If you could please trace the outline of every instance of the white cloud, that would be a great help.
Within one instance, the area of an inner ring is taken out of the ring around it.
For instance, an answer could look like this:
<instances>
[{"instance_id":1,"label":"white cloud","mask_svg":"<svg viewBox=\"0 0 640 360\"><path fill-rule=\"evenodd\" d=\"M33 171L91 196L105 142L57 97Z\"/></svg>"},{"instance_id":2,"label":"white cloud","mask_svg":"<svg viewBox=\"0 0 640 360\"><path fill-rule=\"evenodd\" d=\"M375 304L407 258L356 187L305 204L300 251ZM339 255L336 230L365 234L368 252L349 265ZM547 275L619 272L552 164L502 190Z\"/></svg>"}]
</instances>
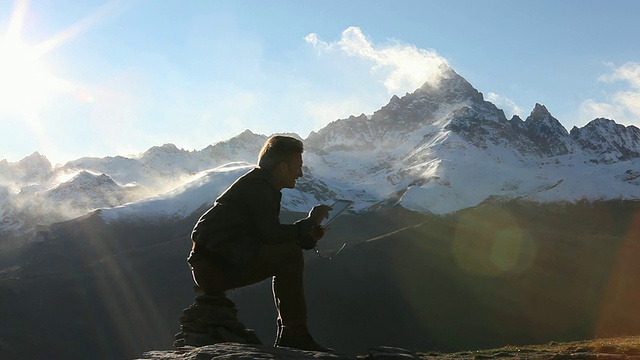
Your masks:
<instances>
[{"instance_id":1,"label":"white cloud","mask_svg":"<svg viewBox=\"0 0 640 360\"><path fill-rule=\"evenodd\" d=\"M517 105L514 101L506 97L497 94L490 91L487 96L487 100L493 103L499 108L503 109L507 118L511 118L514 115L518 115L522 117L523 111L521 107Z\"/></svg>"},{"instance_id":2,"label":"white cloud","mask_svg":"<svg viewBox=\"0 0 640 360\"><path fill-rule=\"evenodd\" d=\"M640 119L640 91L625 91L623 92L619 92L615 94L613 99L616 103L620 104L628 111L635 115L637 119Z\"/></svg>"},{"instance_id":3,"label":"white cloud","mask_svg":"<svg viewBox=\"0 0 640 360\"><path fill-rule=\"evenodd\" d=\"M617 68L613 68L612 72L599 77L600 81L608 83L617 83L621 82L626 83L627 87L619 90L610 95L608 102L599 102L593 99L589 99L583 102L580 109L580 115L582 119L589 121L595 118L602 117L609 118L621 123L640 126L640 63L629 62Z\"/></svg>"},{"instance_id":4,"label":"white cloud","mask_svg":"<svg viewBox=\"0 0 640 360\"><path fill-rule=\"evenodd\" d=\"M581 104L580 111L580 118L585 120L590 121L596 118L602 118L602 117L619 121L624 115L624 110L621 106L614 104L598 102L592 99L588 99Z\"/></svg>"},{"instance_id":5,"label":"white cloud","mask_svg":"<svg viewBox=\"0 0 640 360\"><path fill-rule=\"evenodd\" d=\"M396 41L389 45L376 46L366 37L358 27L350 27L343 31L340 41L330 43L320 40L317 34L312 33L306 36L305 40L315 48L320 54L333 53L340 53L372 62L371 72L381 74L384 85L389 94L397 94L405 92L411 92L423 85L431 75L436 74L439 66L447 61L432 50L420 49L412 45L402 44Z\"/></svg>"},{"instance_id":6,"label":"white cloud","mask_svg":"<svg viewBox=\"0 0 640 360\"><path fill-rule=\"evenodd\" d=\"M609 74L601 75L600 80L605 82L626 81L630 84L632 88L640 89L640 63L629 62L616 69L615 68L613 73Z\"/></svg>"}]
</instances>

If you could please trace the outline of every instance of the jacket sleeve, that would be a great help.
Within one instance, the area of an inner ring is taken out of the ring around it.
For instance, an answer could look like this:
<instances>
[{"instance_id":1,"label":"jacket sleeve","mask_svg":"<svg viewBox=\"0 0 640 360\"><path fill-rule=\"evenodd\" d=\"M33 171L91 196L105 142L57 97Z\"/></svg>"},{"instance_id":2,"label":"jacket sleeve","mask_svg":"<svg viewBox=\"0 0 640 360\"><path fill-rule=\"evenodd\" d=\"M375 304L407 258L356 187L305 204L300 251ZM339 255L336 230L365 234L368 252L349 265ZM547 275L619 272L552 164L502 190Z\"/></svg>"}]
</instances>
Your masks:
<instances>
[{"instance_id":1,"label":"jacket sleeve","mask_svg":"<svg viewBox=\"0 0 640 360\"><path fill-rule=\"evenodd\" d=\"M251 230L265 243L272 244L279 243L298 242L302 239L308 237L312 227L311 221L300 220L294 224L280 224L279 215L280 197L266 184L255 184L246 191L246 202L251 224L256 228Z\"/></svg>"}]
</instances>

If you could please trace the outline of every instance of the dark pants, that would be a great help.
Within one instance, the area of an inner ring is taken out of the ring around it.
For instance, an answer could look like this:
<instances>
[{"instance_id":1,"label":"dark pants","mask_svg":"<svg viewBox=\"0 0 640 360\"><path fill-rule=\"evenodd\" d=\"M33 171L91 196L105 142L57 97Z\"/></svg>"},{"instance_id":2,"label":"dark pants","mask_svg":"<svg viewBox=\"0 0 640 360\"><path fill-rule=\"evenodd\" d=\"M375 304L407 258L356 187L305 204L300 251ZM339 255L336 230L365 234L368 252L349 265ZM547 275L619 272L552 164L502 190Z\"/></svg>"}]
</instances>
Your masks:
<instances>
[{"instance_id":1,"label":"dark pants","mask_svg":"<svg viewBox=\"0 0 640 360\"><path fill-rule=\"evenodd\" d=\"M213 294L257 283L272 276L272 290L278 315L278 326L283 325L289 327L306 327L307 321L307 311L304 293L303 278L304 260L301 247L294 243L265 245L245 257L244 261L225 262L225 256L235 259L242 258L242 254L233 254L239 249L222 250L218 253L199 254L197 251L190 256L189 261L195 283L206 293Z\"/></svg>"}]
</instances>

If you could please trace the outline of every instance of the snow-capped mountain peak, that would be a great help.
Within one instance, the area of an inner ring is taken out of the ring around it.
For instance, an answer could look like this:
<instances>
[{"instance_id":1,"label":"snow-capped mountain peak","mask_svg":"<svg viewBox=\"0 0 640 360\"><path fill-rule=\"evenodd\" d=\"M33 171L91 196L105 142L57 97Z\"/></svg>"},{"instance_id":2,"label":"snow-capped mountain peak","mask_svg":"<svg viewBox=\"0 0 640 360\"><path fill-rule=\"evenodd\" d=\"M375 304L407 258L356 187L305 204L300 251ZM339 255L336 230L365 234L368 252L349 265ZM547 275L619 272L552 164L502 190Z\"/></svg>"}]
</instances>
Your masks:
<instances>
[{"instance_id":1,"label":"snow-capped mountain peak","mask_svg":"<svg viewBox=\"0 0 640 360\"><path fill-rule=\"evenodd\" d=\"M625 126L608 119L602 118L598 118L588 123L585 127L581 128L574 127L570 133L571 138L582 147L593 153L603 161L608 163L633 159L640 156L640 129L634 126Z\"/></svg>"},{"instance_id":2,"label":"snow-capped mountain peak","mask_svg":"<svg viewBox=\"0 0 640 360\"><path fill-rule=\"evenodd\" d=\"M35 151L35 152L19 161L18 163L19 165L24 167L37 166L41 166L51 168L51 164L47 158L45 157L47 156L42 155L37 151Z\"/></svg>"},{"instance_id":3,"label":"snow-capped mountain peak","mask_svg":"<svg viewBox=\"0 0 640 360\"><path fill-rule=\"evenodd\" d=\"M57 186L54 190L69 189L75 192L85 192L97 189L96 188L108 190L116 189L119 186L114 182L112 178L105 174L95 174L85 170L81 171L70 180Z\"/></svg>"},{"instance_id":4,"label":"snow-capped mountain peak","mask_svg":"<svg viewBox=\"0 0 640 360\"><path fill-rule=\"evenodd\" d=\"M414 94L420 97L428 97L438 102L452 104L464 102L468 100L475 101L482 101L482 94L475 89L471 84L446 63L442 63L439 67L437 72L430 76L428 80Z\"/></svg>"},{"instance_id":5,"label":"snow-capped mountain peak","mask_svg":"<svg viewBox=\"0 0 640 360\"><path fill-rule=\"evenodd\" d=\"M187 151L179 149L172 143L168 143L161 146L155 146L146 151L140 155L140 159L152 158L169 154L179 154Z\"/></svg>"},{"instance_id":6,"label":"snow-capped mountain peak","mask_svg":"<svg viewBox=\"0 0 640 360\"><path fill-rule=\"evenodd\" d=\"M531 133L534 140L540 144L543 152L548 155L553 156L564 155L576 152L576 149L567 131L556 118L553 117L544 105L537 103L529 116L524 122L525 126Z\"/></svg>"},{"instance_id":7,"label":"snow-capped mountain peak","mask_svg":"<svg viewBox=\"0 0 640 360\"><path fill-rule=\"evenodd\" d=\"M525 126L539 136L569 136L567 131L556 118L555 119L543 104L536 103L534 108L525 121Z\"/></svg>"},{"instance_id":8,"label":"snow-capped mountain peak","mask_svg":"<svg viewBox=\"0 0 640 360\"><path fill-rule=\"evenodd\" d=\"M22 159L16 163L11 163L5 160L0 163L0 183L24 183L31 184L46 181L51 175L53 169L51 163L47 158L36 151L30 155Z\"/></svg>"},{"instance_id":9,"label":"snow-capped mountain peak","mask_svg":"<svg viewBox=\"0 0 640 360\"><path fill-rule=\"evenodd\" d=\"M88 171L81 171L71 179L41 194L46 200L46 202L53 204L68 204L71 208L88 209L93 209L118 205L128 197L128 192L135 189L131 189L124 188L117 184L112 178L105 174L95 174Z\"/></svg>"}]
</instances>

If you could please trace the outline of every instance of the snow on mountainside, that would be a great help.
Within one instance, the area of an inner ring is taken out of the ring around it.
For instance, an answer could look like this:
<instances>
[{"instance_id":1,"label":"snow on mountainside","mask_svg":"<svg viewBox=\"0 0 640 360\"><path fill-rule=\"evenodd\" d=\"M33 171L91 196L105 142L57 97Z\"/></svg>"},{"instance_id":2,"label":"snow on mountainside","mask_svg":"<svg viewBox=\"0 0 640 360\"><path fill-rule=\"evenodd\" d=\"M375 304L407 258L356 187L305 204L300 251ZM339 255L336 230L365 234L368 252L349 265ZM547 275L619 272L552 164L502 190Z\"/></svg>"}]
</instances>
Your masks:
<instances>
[{"instance_id":1,"label":"snow on mountainside","mask_svg":"<svg viewBox=\"0 0 640 360\"><path fill-rule=\"evenodd\" d=\"M518 198L544 202L610 199L640 199L640 130L632 126L625 127L607 119L596 119L582 128L574 128L569 133L543 105L538 103L524 122L518 115L507 121L503 111L484 99L482 94L445 63L435 75L417 90L402 97L393 96L388 104L369 116L364 114L334 121L305 139L304 173L295 190L284 190L283 207L288 210L305 211L317 203L328 203L337 198L355 199L357 211L380 206L400 205L412 210L442 214L478 205L484 202ZM67 206L79 195L83 198L83 212L92 206L105 208L101 212L108 220L156 216L179 218L209 204L239 175L253 164L266 137L247 130L233 138L198 151L185 151L171 144L154 147L135 157L82 158L52 169L46 158L36 153L17 164L0 161L0 211L7 228L20 228L15 204L22 195L50 205L54 201ZM101 186L77 187L60 185L61 179L75 174L98 182Z\"/></svg>"},{"instance_id":2,"label":"snow on mountainside","mask_svg":"<svg viewBox=\"0 0 640 360\"><path fill-rule=\"evenodd\" d=\"M254 162L258 152L266 136L252 133L248 130L234 138L211 145L200 151L188 151L179 149L171 144L154 147L137 156L129 157L81 158L53 168L48 160L37 152L17 163L10 163L5 160L0 161L0 231L24 232L29 231L36 225L66 220L85 214L98 208L107 208L121 205L134 201L159 195L182 185L201 172L234 161L247 161Z\"/></svg>"},{"instance_id":3,"label":"snow on mountainside","mask_svg":"<svg viewBox=\"0 0 640 360\"><path fill-rule=\"evenodd\" d=\"M10 163L5 160L0 161L0 183L7 185L20 184L24 183L29 184L42 182L50 176L53 167L46 157L36 152L16 163Z\"/></svg>"},{"instance_id":4,"label":"snow on mountainside","mask_svg":"<svg viewBox=\"0 0 640 360\"><path fill-rule=\"evenodd\" d=\"M142 154L128 158L122 156L102 158L84 158L69 162L56 171L59 172L70 172L82 170L87 170L97 173L103 173L107 174L120 184L135 184L149 189L157 193L162 193L182 184L185 180L202 171L208 170L227 163L237 161L247 161L254 162L260 147L267 137L263 135L253 134L250 130L246 131L231 139L211 145L199 151L188 151L178 148L172 144L153 147Z\"/></svg>"},{"instance_id":5,"label":"snow on mountainside","mask_svg":"<svg viewBox=\"0 0 640 360\"><path fill-rule=\"evenodd\" d=\"M216 198L235 180L252 169L256 165L245 162L232 162L195 175L188 182L166 193L146 199L111 208L101 209L100 214L108 223L115 220L138 220L150 218L160 220L172 220L184 218L197 211L211 206ZM327 202L338 197L319 179L314 179L312 175L307 174L306 179L298 179L295 189L283 189L283 208L287 210L304 212L309 210L308 204L315 204L319 198ZM314 193L323 195L313 196Z\"/></svg>"},{"instance_id":6,"label":"snow on mountainside","mask_svg":"<svg viewBox=\"0 0 640 360\"><path fill-rule=\"evenodd\" d=\"M143 200L116 207L102 209L99 214L108 222L118 219L127 220L138 220L142 217L168 220L185 217L202 207L211 206L217 194L221 194L223 190L237 178L248 171L253 166L244 162L238 162L225 165L197 174L185 184L166 193Z\"/></svg>"}]
</instances>

